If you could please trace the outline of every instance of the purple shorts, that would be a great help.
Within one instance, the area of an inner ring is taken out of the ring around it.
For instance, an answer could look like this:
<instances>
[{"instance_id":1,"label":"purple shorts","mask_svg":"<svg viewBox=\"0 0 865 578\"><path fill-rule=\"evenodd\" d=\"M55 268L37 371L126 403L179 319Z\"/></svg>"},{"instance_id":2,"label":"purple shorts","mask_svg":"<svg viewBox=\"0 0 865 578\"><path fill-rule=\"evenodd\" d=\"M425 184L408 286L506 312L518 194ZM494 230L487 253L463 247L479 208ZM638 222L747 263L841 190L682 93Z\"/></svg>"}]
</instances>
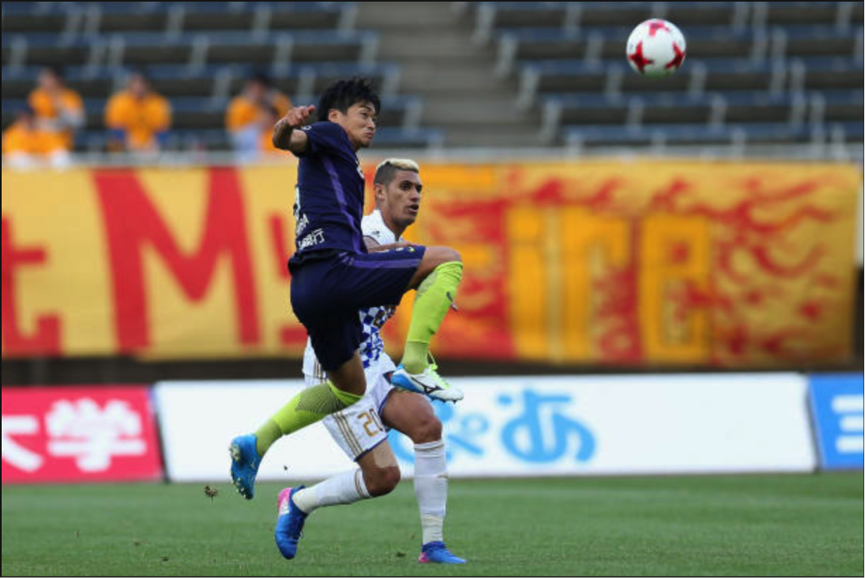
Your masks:
<instances>
[{"instance_id":1,"label":"purple shorts","mask_svg":"<svg viewBox=\"0 0 865 578\"><path fill-rule=\"evenodd\" d=\"M294 313L307 330L315 353L323 369L327 371L336 369L350 359L362 341L362 328L359 316L360 309L378 306L398 305L425 253L424 246L412 246L388 251L358 254L343 252L325 252L321 255L307 254L299 259L292 259L289 264L291 271L291 302Z\"/></svg>"}]
</instances>

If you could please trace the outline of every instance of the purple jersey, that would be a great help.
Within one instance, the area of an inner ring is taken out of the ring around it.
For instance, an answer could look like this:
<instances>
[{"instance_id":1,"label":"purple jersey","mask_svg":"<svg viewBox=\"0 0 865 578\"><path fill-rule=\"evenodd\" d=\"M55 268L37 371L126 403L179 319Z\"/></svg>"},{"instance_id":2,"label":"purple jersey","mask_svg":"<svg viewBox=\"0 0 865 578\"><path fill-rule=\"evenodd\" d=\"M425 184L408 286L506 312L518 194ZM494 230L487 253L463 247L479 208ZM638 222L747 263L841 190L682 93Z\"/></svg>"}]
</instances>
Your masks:
<instances>
[{"instance_id":1,"label":"purple jersey","mask_svg":"<svg viewBox=\"0 0 865 578\"><path fill-rule=\"evenodd\" d=\"M361 223L364 200L364 176L359 162L345 130L338 124L326 121L301 128L308 137L307 151L299 155L298 180L294 210L296 222L296 255L325 250L336 250L354 253L366 253L366 248L362 238Z\"/></svg>"}]
</instances>

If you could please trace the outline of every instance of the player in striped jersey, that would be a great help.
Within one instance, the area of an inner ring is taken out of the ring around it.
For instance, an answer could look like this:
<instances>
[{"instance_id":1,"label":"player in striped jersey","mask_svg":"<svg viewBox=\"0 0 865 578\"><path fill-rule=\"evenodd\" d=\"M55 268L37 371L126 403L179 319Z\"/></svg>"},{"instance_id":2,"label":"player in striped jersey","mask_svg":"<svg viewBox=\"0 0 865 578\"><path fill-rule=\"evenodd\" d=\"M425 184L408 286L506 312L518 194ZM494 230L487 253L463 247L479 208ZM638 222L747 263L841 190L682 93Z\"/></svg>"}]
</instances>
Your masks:
<instances>
[{"instance_id":1,"label":"player in striped jersey","mask_svg":"<svg viewBox=\"0 0 865 578\"><path fill-rule=\"evenodd\" d=\"M387 429L393 428L405 434L414 442L415 460L415 489L420 511L422 531L421 563L465 563L446 548L442 535L448 483L442 427L429 401L422 395L395 388L389 381L396 367L384 350L380 332L382 326L394 313L395 306L379 306L359 311L364 338L359 348L367 383L366 393L357 403L324 418L323 423L337 443L360 467L332 477L312 487L285 488L279 495L279 515L275 533L277 545L284 556L290 559L296 555L298 538L306 516L319 507L353 503L360 500L385 495L395 488L400 478L400 470L387 439ZM370 252L383 250L406 251L410 247L400 235L416 220L420 204L422 185L417 164L408 159L388 159L379 165L374 179L376 210L361 221L364 240ZM304 371L307 387L325 383L327 378L309 342L304 357ZM451 394L463 394L451 386Z\"/></svg>"}]
</instances>

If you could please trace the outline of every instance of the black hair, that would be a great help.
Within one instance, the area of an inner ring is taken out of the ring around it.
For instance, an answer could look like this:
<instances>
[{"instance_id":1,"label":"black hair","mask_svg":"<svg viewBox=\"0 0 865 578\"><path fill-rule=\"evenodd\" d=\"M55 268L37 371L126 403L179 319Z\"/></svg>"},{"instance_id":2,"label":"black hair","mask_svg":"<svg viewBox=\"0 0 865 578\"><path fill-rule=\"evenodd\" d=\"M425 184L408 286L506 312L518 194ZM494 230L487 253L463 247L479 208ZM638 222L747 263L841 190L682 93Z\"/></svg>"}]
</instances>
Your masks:
<instances>
[{"instance_id":1,"label":"black hair","mask_svg":"<svg viewBox=\"0 0 865 578\"><path fill-rule=\"evenodd\" d=\"M138 76L144 80L150 86L150 79L148 75L144 69L139 67L135 67L128 69L127 79L131 79L134 76Z\"/></svg>"},{"instance_id":2,"label":"black hair","mask_svg":"<svg viewBox=\"0 0 865 578\"><path fill-rule=\"evenodd\" d=\"M366 78L355 77L349 80L340 80L333 83L321 94L317 107L317 120L327 122L330 109L336 109L345 114L355 104L367 102L374 106L376 114L380 113L381 107L380 100L371 80Z\"/></svg>"},{"instance_id":3,"label":"black hair","mask_svg":"<svg viewBox=\"0 0 865 578\"><path fill-rule=\"evenodd\" d=\"M48 71L56 77L62 80L65 78L64 71L62 67L58 65L50 64L40 66L42 70Z\"/></svg>"},{"instance_id":4,"label":"black hair","mask_svg":"<svg viewBox=\"0 0 865 578\"><path fill-rule=\"evenodd\" d=\"M265 73L261 71L253 71L249 76L247 80L252 83L256 83L261 85L269 89L273 86L271 78Z\"/></svg>"}]
</instances>

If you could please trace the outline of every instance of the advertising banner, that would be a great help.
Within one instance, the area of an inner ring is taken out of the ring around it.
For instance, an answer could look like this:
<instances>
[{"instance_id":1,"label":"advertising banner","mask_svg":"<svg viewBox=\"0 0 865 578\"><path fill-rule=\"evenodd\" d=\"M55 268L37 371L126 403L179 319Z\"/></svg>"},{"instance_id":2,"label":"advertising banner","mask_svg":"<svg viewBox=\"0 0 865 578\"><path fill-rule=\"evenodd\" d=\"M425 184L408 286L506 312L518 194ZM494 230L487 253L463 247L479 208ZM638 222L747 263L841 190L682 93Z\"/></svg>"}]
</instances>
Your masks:
<instances>
[{"instance_id":1,"label":"advertising banner","mask_svg":"<svg viewBox=\"0 0 865 578\"><path fill-rule=\"evenodd\" d=\"M425 164L421 170L424 192L419 218L405 236L415 243L450 246L459 251L466 267L457 299L460 311L447 317L433 346L440 358L452 357L622 365L748 367L843 361L851 355L850 319L853 305L855 216L862 175L852 166L737 163L580 161L485 164ZM300 356L307 334L290 309L286 262L294 249L294 162L284 166L73 170L62 173L2 172L2 351L4 358L130 354L145 359L271 356ZM408 296L384 330L386 344L399 352L409 324L412 298ZM363 166L368 181L372 180L376 158Z\"/></svg>"},{"instance_id":2,"label":"advertising banner","mask_svg":"<svg viewBox=\"0 0 865 578\"><path fill-rule=\"evenodd\" d=\"M161 382L156 385L154 398L158 409L164 450L166 473L170 481L228 481L230 464L228 448L233 437L254 431L304 387L302 380L257 380L248 382L231 381ZM278 441L263 461L258 474L259 480L271 480L326 477L353 467L353 463L335 444L322 424L316 423ZM207 419L194 418L205 405L207 409Z\"/></svg>"},{"instance_id":3,"label":"advertising banner","mask_svg":"<svg viewBox=\"0 0 865 578\"><path fill-rule=\"evenodd\" d=\"M149 388L143 386L105 387L2 388L2 483L57 482L149 481L161 479L163 474L159 443Z\"/></svg>"},{"instance_id":4,"label":"advertising banner","mask_svg":"<svg viewBox=\"0 0 865 578\"><path fill-rule=\"evenodd\" d=\"M819 453L821 468L826 470L863 468L863 374L832 374L810 375L809 380L810 402L813 422Z\"/></svg>"},{"instance_id":5,"label":"advertising banner","mask_svg":"<svg viewBox=\"0 0 865 578\"><path fill-rule=\"evenodd\" d=\"M739 374L735 375L670 375L654 376L454 378L453 382L464 390L467 398L455 405L435 403L436 413L442 422L450 477L672 474L676 473L811 472L817 466L807 413L805 377L793 374ZM168 476L175 481L219 481L228 479L228 444L233 436L254 430L302 387L299 381L271 382L163 382L156 386ZM258 478L273 480L319 479L353 467L320 423L278 441L265 458ZM388 439L405 475L412 475L413 442L392 430ZM206 402L209 418L189 427L189 418Z\"/></svg>"}]
</instances>

